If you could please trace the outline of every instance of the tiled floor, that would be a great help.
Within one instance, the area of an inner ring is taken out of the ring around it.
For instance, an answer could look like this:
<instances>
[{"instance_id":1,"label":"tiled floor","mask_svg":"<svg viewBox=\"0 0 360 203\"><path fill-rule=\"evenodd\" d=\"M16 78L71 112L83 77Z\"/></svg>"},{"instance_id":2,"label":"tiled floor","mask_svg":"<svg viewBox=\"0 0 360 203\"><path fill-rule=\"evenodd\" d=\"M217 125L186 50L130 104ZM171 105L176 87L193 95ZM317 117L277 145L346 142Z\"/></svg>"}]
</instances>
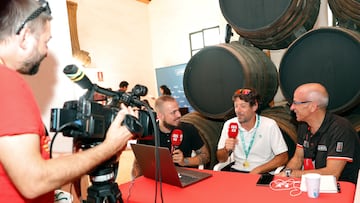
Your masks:
<instances>
[{"instance_id":1,"label":"tiled floor","mask_svg":"<svg viewBox=\"0 0 360 203\"><path fill-rule=\"evenodd\" d=\"M123 151L120 157L119 164L118 173L116 181L119 185L120 184L127 182L131 180L131 171L134 158L134 155L131 149L126 149L128 150Z\"/></svg>"}]
</instances>

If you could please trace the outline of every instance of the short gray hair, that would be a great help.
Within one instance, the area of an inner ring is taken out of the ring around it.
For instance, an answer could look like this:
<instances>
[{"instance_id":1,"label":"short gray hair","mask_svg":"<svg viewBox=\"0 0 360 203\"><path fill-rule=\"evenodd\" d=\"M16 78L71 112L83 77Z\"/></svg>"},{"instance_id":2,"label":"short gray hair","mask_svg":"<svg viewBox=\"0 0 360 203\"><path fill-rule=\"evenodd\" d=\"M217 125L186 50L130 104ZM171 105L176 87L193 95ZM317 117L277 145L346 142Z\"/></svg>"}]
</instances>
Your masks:
<instances>
[{"instance_id":1,"label":"short gray hair","mask_svg":"<svg viewBox=\"0 0 360 203\"><path fill-rule=\"evenodd\" d=\"M319 107L321 108L325 108L326 109L328 105L329 99L329 95L325 87L322 85L318 83L310 83L310 87L308 91L308 96L307 96L309 100L317 102Z\"/></svg>"}]
</instances>

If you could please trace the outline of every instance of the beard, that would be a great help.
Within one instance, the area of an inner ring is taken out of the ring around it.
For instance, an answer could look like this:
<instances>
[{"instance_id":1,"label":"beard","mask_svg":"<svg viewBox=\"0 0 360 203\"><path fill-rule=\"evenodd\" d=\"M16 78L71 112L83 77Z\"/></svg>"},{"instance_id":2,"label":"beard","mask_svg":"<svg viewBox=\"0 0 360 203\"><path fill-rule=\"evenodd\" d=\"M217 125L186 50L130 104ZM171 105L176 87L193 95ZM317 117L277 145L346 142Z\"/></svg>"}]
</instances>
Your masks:
<instances>
[{"instance_id":1,"label":"beard","mask_svg":"<svg viewBox=\"0 0 360 203\"><path fill-rule=\"evenodd\" d=\"M251 117L241 114L236 114L237 118L240 124L241 122L241 124L244 123L249 122L251 119Z\"/></svg>"},{"instance_id":2,"label":"beard","mask_svg":"<svg viewBox=\"0 0 360 203\"><path fill-rule=\"evenodd\" d=\"M173 125L165 121L163 121L163 123L164 127L170 130L172 130L176 128L177 127L179 126L177 125Z\"/></svg>"},{"instance_id":3,"label":"beard","mask_svg":"<svg viewBox=\"0 0 360 203\"><path fill-rule=\"evenodd\" d=\"M41 55L37 50L35 56L29 59L24 62L22 68L18 69L17 71L22 74L29 75L35 75L39 70L41 62L46 58L46 54Z\"/></svg>"}]
</instances>

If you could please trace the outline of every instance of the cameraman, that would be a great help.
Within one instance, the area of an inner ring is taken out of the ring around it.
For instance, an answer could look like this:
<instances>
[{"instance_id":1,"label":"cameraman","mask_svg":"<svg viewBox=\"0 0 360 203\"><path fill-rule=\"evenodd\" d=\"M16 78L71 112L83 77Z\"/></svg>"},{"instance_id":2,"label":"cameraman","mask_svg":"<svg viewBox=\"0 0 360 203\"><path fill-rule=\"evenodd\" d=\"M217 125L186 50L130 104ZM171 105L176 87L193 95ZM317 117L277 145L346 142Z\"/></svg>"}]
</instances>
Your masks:
<instances>
[{"instance_id":1,"label":"cameraman","mask_svg":"<svg viewBox=\"0 0 360 203\"><path fill-rule=\"evenodd\" d=\"M135 114L132 110L122 105L122 109L118 114L109 128L104 141L95 147L75 154L54 159L49 159L48 137L42 121L40 111L30 88L21 74L32 75L37 73L41 62L46 56L48 51L47 44L51 37L50 25L51 17L49 5L46 1L24 0L10 0L2 2L0 10L0 95L3 95L0 102L0 202L25 202L48 203L54 202L54 190L76 179L115 155L121 152L132 135L121 123L126 114Z\"/></svg>"},{"instance_id":2,"label":"cameraman","mask_svg":"<svg viewBox=\"0 0 360 203\"><path fill-rule=\"evenodd\" d=\"M183 135L183 138L179 148L174 150L172 155L174 163L180 166L191 167L195 167L209 162L209 151L205 144L201 138L196 128L192 124L180 122L181 115L177 101L172 96L168 95L163 95L158 98L155 102L155 108L158 120L158 125L160 133L160 147L168 147L171 151L171 135L174 129L178 129L182 131ZM132 177L137 177L143 175L136 160L134 160L132 172ZM138 140L138 143L151 145L155 145L154 138L150 139ZM192 151L195 151L196 155L197 156L191 157Z\"/></svg>"}]
</instances>

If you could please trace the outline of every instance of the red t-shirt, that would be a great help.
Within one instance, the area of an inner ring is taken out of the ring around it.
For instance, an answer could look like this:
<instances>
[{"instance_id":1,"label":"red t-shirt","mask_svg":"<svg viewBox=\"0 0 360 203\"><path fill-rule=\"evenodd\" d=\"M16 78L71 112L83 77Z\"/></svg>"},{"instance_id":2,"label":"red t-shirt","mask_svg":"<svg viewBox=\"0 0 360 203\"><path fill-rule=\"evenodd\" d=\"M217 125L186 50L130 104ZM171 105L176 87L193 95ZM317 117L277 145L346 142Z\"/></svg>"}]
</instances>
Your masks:
<instances>
[{"instance_id":1,"label":"red t-shirt","mask_svg":"<svg viewBox=\"0 0 360 203\"><path fill-rule=\"evenodd\" d=\"M3 65L0 64L0 93L1 97L0 102L0 137L5 136L15 136L21 134L31 133L40 135L40 144L39 149L44 159L49 159L49 150L48 145L49 139L46 135L45 127L42 121L40 111L30 88L21 75L15 71L9 69ZM50 192L35 199L29 200L24 198L15 187L7 175L1 163L0 164L0 202L23 203L49 203L54 202L54 192ZM26 177L24 177L24 181L26 181Z\"/></svg>"}]
</instances>

